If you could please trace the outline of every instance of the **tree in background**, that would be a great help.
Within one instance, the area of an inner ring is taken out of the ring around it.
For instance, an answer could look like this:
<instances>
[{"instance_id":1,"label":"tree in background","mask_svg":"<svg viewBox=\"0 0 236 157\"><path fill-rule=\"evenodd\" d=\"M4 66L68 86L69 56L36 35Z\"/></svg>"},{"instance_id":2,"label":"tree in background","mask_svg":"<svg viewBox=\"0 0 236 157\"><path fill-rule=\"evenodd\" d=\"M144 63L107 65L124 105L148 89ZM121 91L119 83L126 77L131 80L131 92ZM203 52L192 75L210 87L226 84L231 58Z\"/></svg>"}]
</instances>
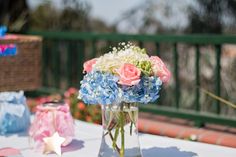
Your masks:
<instances>
[{"instance_id":1,"label":"tree in background","mask_svg":"<svg viewBox=\"0 0 236 157\"><path fill-rule=\"evenodd\" d=\"M52 30L75 31L87 31L108 32L112 32L116 31L115 26L107 26L106 23L99 19L95 19L90 17L89 15L91 8L90 4L85 1L75 0L61 0L61 8L55 8L50 0L45 1L34 9L30 9L27 4L27 0L0 0L0 25L6 25L10 32L17 32L26 31L27 29L38 30Z\"/></svg>"},{"instance_id":2,"label":"tree in background","mask_svg":"<svg viewBox=\"0 0 236 157\"><path fill-rule=\"evenodd\" d=\"M194 0L190 1L184 0L169 1L165 0L159 1L151 0L147 0L141 3L134 7L130 9L125 11L122 16L118 19L116 23L118 26L123 24L125 28L129 28L128 32L143 33L155 34L164 33L178 34L181 33L229 33L236 32L235 22L236 22L236 0Z\"/></svg>"},{"instance_id":3,"label":"tree in background","mask_svg":"<svg viewBox=\"0 0 236 157\"><path fill-rule=\"evenodd\" d=\"M156 13L158 12L162 12L163 18L165 18L169 16L167 12L168 8L164 7L166 3L164 1L164 5L159 3L152 0L147 0L128 10L124 11L121 15L119 19L117 19L115 24L116 26L123 25L128 28L129 28L129 32L132 32L144 34L151 34L156 32L160 33L161 32L168 32L171 30L170 29L164 26L161 20L156 18Z\"/></svg>"},{"instance_id":4,"label":"tree in background","mask_svg":"<svg viewBox=\"0 0 236 157\"><path fill-rule=\"evenodd\" d=\"M221 33L229 31L230 32L235 28L234 25L235 25L236 17L236 1L234 0L198 0L198 7L191 7L190 9L189 20L190 22L189 26L186 31L190 33ZM233 26L234 28L230 28Z\"/></svg>"},{"instance_id":5,"label":"tree in background","mask_svg":"<svg viewBox=\"0 0 236 157\"><path fill-rule=\"evenodd\" d=\"M62 8L55 8L51 2L52 1L47 1L47 3L44 3L38 6L35 10L31 10L30 15L30 29L37 30L53 30L74 31L83 31L90 32L88 31L99 32L112 32L116 31L114 26L107 26L106 23L99 19L95 19L90 17L90 12L91 8L90 4L85 1L71 0L63 0L62 3Z\"/></svg>"},{"instance_id":6,"label":"tree in background","mask_svg":"<svg viewBox=\"0 0 236 157\"><path fill-rule=\"evenodd\" d=\"M39 6L34 10L31 10L30 15L30 28L36 30L71 30L84 31L88 31L90 30L88 22L89 24L89 19L88 15L90 10L90 6L85 2L83 2L72 0L67 0L69 1L64 0L63 3L63 8L60 9L53 7L51 1L47 1L47 3L44 3Z\"/></svg>"},{"instance_id":7,"label":"tree in background","mask_svg":"<svg viewBox=\"0 0 236 157\"><path fill-rule=\"evenodd\" d=\"M6 25L8 28L10 32L19 32L19 31L27 29L28 23L29 14L29 10L27 5L26 0L0 0L0 25Z\"/></svg>"},{"instance_id":8,"label":"tree in background","mask_svg":"<svg viewBox=\"0 0 236 157\"><path fill-rule=\"evenodd\" d=\"M235 23L236 21L236 0L198 0L192 1L198 3L195 5L191 5L188 10L183 8L190 3L186 1L181 1L183 4L173 1L162 1L148 0L124 12L120 19L112 26L108 26L103 20L95 18L91 18L89 14L90 14L91 7L87 1L75 0L60 0L61 4L61 8L55 8L53 5L51 0L48 0L36 8L37 9L30 10L27 5L27 0L0 0L0 24L7 25L11 32L16 32L27 29L46 30L61 30L84 31L107 32L116 32L117 28L123 23L127 23L123 27L129 28L130 32L143 33L219 33L231 33L236 31ZM162 22L167 20L172 21L178 18L179 14L183 14L188 15L188 26L182 25L183 21L174 22L175 26L171 26L172 22ZM177 9L180 12L172 12Z\"/></svg>"}]
</instances>

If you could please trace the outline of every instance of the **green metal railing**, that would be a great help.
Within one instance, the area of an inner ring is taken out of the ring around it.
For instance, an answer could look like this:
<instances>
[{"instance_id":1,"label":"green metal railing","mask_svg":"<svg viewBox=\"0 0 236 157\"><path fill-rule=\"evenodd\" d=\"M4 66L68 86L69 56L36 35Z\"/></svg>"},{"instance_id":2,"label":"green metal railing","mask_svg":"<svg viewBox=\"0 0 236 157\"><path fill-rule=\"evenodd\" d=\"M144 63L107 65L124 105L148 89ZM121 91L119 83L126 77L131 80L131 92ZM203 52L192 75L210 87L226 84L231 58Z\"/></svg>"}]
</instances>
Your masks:
<instances>
[{"instance_id":1,"label":"green metal railing","mask_svg":"<svg viewBox=\"0 0 236 157\"><path fill-rule=\"evenodd\" d=\"M224 35L138 35L116 34L80 33L82 32L41 32L31 31L27 34L31 34L43 36L44 40L43 47L43 85L46 87L61 88L62 84L67 84L63 87L66 88L72 86L78 87L79 82L82 78L82 66L85 59L96 57L97 49L97 42L104 41L109 43L113 42L128 41L135 41L142 45L146 42L151 42L156 44L156 54L160 56L160 44L165 43L173 44L174 72L173 74L175 82L175 103L173 107L169 107L150 105L141 106L140 109L143 111L175 117L183 118L195 121L197 126L199 126L207 122L232 126L236 126L236 119L231 118L220 115L221 106L219 101L215 100L216 113L205 113L201 112L200 97L200 88L195 88L195 105L193 110L184 111L180 106L180 89L179 70L178 66L179 62L178 45L180 43L189 44L195 46L195 86L200 87L200 47L204 45L211 45L215 47L216 58L215 75L215 93L217 96L221 96L221 80L220 76L221 68L221 54L222 44L236 44L236 36ZM64 50L63 52L59 52L59 47ZM50 77L53 78L51 82L47 79Z\"/></svg>"}]
</instances>

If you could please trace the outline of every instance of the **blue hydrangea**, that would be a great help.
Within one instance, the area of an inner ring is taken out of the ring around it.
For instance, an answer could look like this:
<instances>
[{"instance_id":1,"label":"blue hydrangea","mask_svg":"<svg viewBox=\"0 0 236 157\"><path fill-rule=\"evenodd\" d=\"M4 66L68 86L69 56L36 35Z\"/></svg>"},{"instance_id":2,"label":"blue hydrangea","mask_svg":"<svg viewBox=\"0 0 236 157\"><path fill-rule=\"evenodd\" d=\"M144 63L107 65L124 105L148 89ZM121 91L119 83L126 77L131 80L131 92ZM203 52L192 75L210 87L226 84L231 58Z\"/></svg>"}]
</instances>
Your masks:
<instances>
[{"instance_id":1,"label":"blue hydrangea","mask_svg":"<svg viewBox=\"0 0 236 157\"><path fill-rule=\"evenodd\" d=\"M122 86L123 96L123 101L133 103L131 102L145 103L154 102L159 96L159 92L161 88L162 82L160 79L160 78L152 76L151 77L143 76L138 84L134 86Z\"/></svg>"},{"instance_id":2,"label":"blue hydrangea","mask_svg":"<svg viewBox=\"0 0 236 157\"><path fill-rule=\"evenodd\" d=\"M118 98L119 90L117 84L118 78L115 76L109 73L104 73L96 71L92 71L92 72L86 74L81 82L81 86L79 92L79 96L85 103L90 104L100 104L105 105L112 104Z\"/></svg>"}]
</instances>

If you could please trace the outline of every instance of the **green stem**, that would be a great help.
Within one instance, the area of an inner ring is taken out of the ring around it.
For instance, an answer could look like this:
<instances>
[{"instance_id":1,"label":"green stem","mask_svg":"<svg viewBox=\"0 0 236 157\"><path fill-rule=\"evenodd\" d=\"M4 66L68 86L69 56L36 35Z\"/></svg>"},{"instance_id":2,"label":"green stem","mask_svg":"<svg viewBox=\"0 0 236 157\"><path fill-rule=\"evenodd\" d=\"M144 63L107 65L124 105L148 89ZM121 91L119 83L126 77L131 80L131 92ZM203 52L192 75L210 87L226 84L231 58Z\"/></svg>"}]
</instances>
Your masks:
<instances>
[{"instance_id":1,"label":"green stem","mask_svg":"<svg viewBox=\"0 0 236 157\"><path fill-rule=\"evenodd\" d=\"M115 149L117 150L118 154L120 154L120 150L118 146L115 144ZM112 141L115 139L113 137L110 131L109 134L109 135Z\"/></svg>"},{"instance_id":2,"label":"green stem","mask_svg":"<svg viewBox=\"0 0 236 157\"><path fill-rule=\"evenodd\" d=\"M130 134L132 137L132 129L133 125L132 114L132 110L131 112L129 111L128 113L131 121L130 130ZM128 109L130 109L130 103L127 104Z\"/></svg>"},{"instance_id":3,"label":"green stem","mask_svg":"<svg viewBox=\"0 0 236 157\"><path fill-rule=\"evenodd\" d=\"M131 120L130 130L130 134L132 137L132 133L133 123Z\"/></svg>"},{"instance_id":4,"label":"green stem","mask_svg":"<svg viewBox=\"0 0 236 157\"><path fill-rule=\"evenodd\" d=\"M124 157L125 143L124 128L125 123L125 119L123 109L123 104L121 104L120 119L120 125L121 139L121 146L120 153L120 157Z\"/></svg>"},{"instance_id":5,"label":"green stem","mask_svg":"<svg viewBox=\"0 0 236 157\"><path fill-rule=\"evenodd\" d=\"M113 144L113 149L115 149L117 140L119 134L119 130L120 126L118 125L116 128L113 142L112 146Z\"/></svg>"},{"instance_id":6,"label":"green stem","mask_svg":"<svg viewBox=\"0 0 236 157\"><path fill-rule=\"evenodd\" d=\"M113 128L117 126L116 124L113 124L112 127L110 123L110 127L109 125L107 128L108 131L102 136L104 137L109 133L111 132Z\"/></svg>"},{"instance_id":7,"label":"green stem","mask_svg":"<svg viewBox=\"0 0 236 157\"><path fill-rule=\"evenodd\" d=\"M130 111L128 112L131 123L130 126L130 134L132 137L132 133L133 125L135 125L135 119L134 115L135 116L133 111ZM130 109L131 104L128 104L128 108ZM135 127L136 127L137 126L135 126Z\"/></svg>"}]
</instances>

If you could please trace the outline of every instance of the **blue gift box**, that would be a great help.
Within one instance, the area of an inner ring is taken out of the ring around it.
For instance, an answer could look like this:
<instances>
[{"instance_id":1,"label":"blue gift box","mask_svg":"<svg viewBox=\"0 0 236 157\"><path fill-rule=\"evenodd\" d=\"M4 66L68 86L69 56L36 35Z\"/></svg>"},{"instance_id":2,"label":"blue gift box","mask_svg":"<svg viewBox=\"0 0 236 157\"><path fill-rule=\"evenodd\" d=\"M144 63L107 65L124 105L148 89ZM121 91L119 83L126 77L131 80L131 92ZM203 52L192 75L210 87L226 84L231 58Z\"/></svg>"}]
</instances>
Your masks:
<instances>
[{"instance_id":1,"label":"blue gift box","mask_svg":"<svg viewBox=\"0 0 236 157\"><path fill-rule=\"evenodd\" d=\"M14 133L26 130L29 127L30 123L30 113L27 105L26 104L26 98L24 95L23 91L19 91L21 92L0 92L0 135L3 135L7 133Z\"/></svg>"}]
</instances>

